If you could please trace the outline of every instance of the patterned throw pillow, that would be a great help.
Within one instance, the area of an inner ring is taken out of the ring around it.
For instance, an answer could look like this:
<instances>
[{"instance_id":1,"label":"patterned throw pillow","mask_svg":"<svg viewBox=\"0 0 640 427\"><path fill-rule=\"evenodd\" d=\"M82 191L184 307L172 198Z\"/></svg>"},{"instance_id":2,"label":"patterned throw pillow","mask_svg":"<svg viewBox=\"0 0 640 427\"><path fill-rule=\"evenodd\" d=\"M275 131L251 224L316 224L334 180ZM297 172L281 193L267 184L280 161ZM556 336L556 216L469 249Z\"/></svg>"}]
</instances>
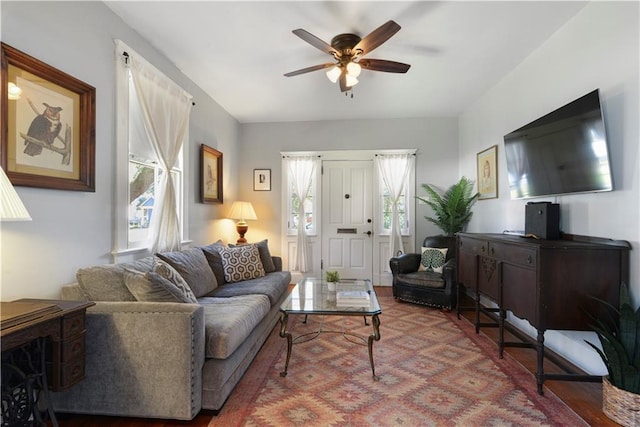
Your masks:
<instances>
[{"instance_id":1,"label":"patterned throw pillow","mask_svg":"<svg viewBox=\"0 0 640 427\"><path fill-rule=\"evenodd\" d=\"M446 256L449 248L438 248L422 247L420 267L419 265L419 271L430 271L438 273L442 273L444 265L446 261Z\"/></svg>"},{"instance_id":2,"label":"patterned throw pillow","mask_svg":"<svg viewBox=\"0 0 640 427\"><path fill-rule=\"evenodd\" d=\"M172 302L197 303L195 296L187 284L177 271L164 261L158 260L154 265L152 271L146 273L129 269L125 269L124 274L124 280L127 287L138 301L155 302Z\"/></svg>"},{"instance_id":3,"label":"patterned throw pillow","mask_svg":"<svg viewBox=\"0 0 640 427\"><path fill-rule=\"evenodd\" d=\"M271 255L268 246L268 238L259 242L253 243L250 245L255 245L258 249L260 257L265 273L268 273L276 271L276 267L275 266ZM229 244L229 247L235 247L240 245Z\"/></svg>"},{"instance_id":4,"label":"patterned throw pillow","mask_svg":"<svg viewBox=\"0 0 640 427\"><path fill-rule=\"evenodd\" d=\"M245 245L247 246L227 247L217 248L222 260L225 279L226 282L231 283L247 280L264 276L265 272L259 254L258 248L254 245Z\"/></svg>"}]
</instances>

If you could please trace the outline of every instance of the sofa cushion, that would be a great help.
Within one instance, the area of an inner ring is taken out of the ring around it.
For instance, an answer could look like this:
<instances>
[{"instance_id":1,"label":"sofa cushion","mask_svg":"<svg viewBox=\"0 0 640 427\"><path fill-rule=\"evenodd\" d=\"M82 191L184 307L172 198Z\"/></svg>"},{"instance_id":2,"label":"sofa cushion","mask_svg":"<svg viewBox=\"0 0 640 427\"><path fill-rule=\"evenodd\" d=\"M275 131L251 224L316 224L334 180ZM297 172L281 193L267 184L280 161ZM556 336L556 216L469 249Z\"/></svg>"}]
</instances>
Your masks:
<instances>
[{"instance_id":1,"label":"sofa cushion","mask_svg":"<svg viewBox=\"0 0 640 427\"><path fill-rule=\"evenodd\" d=\"M212 244L202 247L201 248L216 278L217 284L221 285L225 283L224 276L224 272L223 268L222 259L219 253L219 248L225 247L224 243L220 240Z\"/></svg>"},{"instance_id":2,"label":"sofa cushion","mask_svg":"<svg viewBox=\"0 0 640 427\"><path fill-rule=\"evenodd\" d=\"M236 297L220 298L204 297L197 300L203 306L205 318L205 358L226 359L241 345L253 330L262 320L270 310L269 299L264 295L247 295Z\"/></svg>"},{"instance_id":3,"label":"sofa cushion","mask_svg":"<svg viewBox=\"0 0 640 427\"><path fill-rule=\"evenodd\" d=\"M172 302L197 303L197 300L189 287L182 277L170 265L159 259L154 266L154 271L144 273L135 270L125 269L124 274L125 285L138 301L151 302Z\"/></svg>"},{"instance_id":4,"label":"sofa cushion","mask_svg":"<svg viewBox=\"0 0 640 427\"><path fill-rule=\"evenodd\" d=\"M78 284L87 300L94 301L136 301L135 297L130 293L125 284L124 277L124 269L129 269L144 272L151 271L155 258L150 256L136 261L118 264L109 264L82 268L77 271L76 276Z\"/></svg>"},{"instance_id":5,"label":"sofa cushion","mask_svg":"<svg viewBox=\"0 0 640 427\"><path fill-rule=\"evenodd\" d=\"M267 295L272 306L278 301L283 293L286 292L291 280L291 273L288 271L277 271L268 274L263 277L230 284L225 284L218 287L207 296L222 297L229 297L243 295L256 294Z\"/></svg>"},{"instance_id":6,"label":"sofa cushion","mask_svg":"<svg viewBox=\"0 0 640 427\"><path fill-rule=\"evenodd\" d=\"M203 252L200 248L192 248L181 251L172 252L157 254L158 257L169 264L184 278L196 297L203 296L210 292L217 287L217 282L212 270Z\"/></svg>"},{"instance_id":7,"label":"sofa cushion","mask_svg":"<svg viewBox=\"0 0 640 427\"><path fill-rule=\"evenodd\" d=\"M268 243L268 238L259 242L249 244L256 246L258 249L261 262L262 262L265 273L269 273L277 270L276 268L269 250ZM229 247L236 247L240 245L234 245L230 244Z\"/></svg>"},{"instance_id":8,"label":"sofa cushion","mask_svg":"<svg viewBox=\"0 0 640 427\"><path fill-rule=\"evenodd\" d=\"M397 280L405 284L425 287L438 289L439 288L445 288L445 283L442 274L428 271L418 271L413 273L401 274L397 275Z\"/></svg>"},{"instance_id":9,"label":"sofa cushion","mask_svg":"<svg viewBox=\"0 0 640 427\"><path fill-rule=\"evenodd\" d=\"M246 245L237 247L219 248L218 250L222 259L225 281L229 283L233 283L256 278L261 277L265 275L265 271L259 256L259 252L256 246L252 245Z\"/></svg>"}]
</instances>

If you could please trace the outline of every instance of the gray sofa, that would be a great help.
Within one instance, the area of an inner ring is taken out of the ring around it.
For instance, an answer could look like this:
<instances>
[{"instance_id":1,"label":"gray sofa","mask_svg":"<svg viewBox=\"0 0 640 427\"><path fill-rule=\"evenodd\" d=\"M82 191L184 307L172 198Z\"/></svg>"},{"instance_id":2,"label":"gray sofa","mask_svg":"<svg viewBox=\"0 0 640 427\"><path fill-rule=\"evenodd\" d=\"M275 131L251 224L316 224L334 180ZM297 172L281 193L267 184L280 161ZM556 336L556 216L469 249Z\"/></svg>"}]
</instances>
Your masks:
<instances>
[{"instance_id":1,"label":"gray sofa","mask_svg":"<svg viewBox=\"0 0 640 427\"><path fill-rule=\"evenodd\" d=\"M53 406L57 412L190 420L202 409L219 410L250 364L279 319L279 307L286 297L292 275L282 269L281 259L270 255L265 241L258 245L260 259L258 263L254 259L246 264L261 264L264 271L260 277L238 281L233 269L228 276L224 256L233 261L235 248L224 247L219 243L169 254L160 254L129 263L90 267L78 271L76 283L62 287L62 299L89 299L97 303L86 312L86 375L84 380L67 391L52 394ZM187 302L155 302L168 296L159 297L147 288L142 292L131 283L141 280L148 285L158 267L170 264L179 275L177 288L168 287L175 294L183 278L193 294L183 288ZM202 265L204 258L208 272Z\"/></svg>"}]
</instances>

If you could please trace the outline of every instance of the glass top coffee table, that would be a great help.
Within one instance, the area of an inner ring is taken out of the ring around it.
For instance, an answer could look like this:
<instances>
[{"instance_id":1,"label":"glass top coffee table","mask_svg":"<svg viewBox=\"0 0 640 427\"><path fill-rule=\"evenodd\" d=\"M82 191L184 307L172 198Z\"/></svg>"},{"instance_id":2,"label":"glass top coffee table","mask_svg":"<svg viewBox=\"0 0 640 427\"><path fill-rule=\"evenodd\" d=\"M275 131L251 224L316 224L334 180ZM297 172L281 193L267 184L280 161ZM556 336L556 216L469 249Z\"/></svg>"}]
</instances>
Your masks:
<instances>
[{"instance_id":1,"label":"glass top coffee table","mask_svg":"<svg viewBox=\"0 0 640 427\"><path fill-rule=\"evenodd\" d=\"M346 335L358 338L368 345L369 359L374 380L378 380L375 371L373 356L373 342L380 340L379 317L381 310L374 288L369 280L343 280L335 284L335 291L329 291L329 284L320 279L308 278L298 282L280 308L281 318L280 336L287 339L287 354L284 369L280 374L282 377L286 376L293 344L305 342L315 338L322 332L336 332L320 330L314 333L301 335L294 338L288 329L288 315L305 315L305 322L308 315L357 316L363 316L367 325L367 317L371 317L373 332L368 338L353 334L340 332Z\"/></svg>"}]
</instances>

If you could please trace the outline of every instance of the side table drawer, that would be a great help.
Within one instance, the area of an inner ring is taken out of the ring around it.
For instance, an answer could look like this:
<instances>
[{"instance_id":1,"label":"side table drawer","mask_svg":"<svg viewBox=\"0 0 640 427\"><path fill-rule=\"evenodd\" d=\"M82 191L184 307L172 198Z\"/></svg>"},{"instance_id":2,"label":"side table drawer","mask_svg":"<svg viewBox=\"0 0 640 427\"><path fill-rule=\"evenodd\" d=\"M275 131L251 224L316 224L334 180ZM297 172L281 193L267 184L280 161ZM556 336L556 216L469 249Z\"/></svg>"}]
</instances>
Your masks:
<instances>
[{"instance_id":1,"label":"side table drawer","mask_svg":"<svg viewBox=\"0 0 640 427\"><path fill-rule=\"evenodd\" d=\"M85 375L85 363L84 358L79 358L62 364L60 368L60 389L65 389L70 387L81 381Z\"/></svg>"},{"instance_id":2,"label":"side table drawer","mask_svg":"<svg viewBox=\"0 0 640 427\"><path fill-rule=\"evenodd\" d=\"M80 334L83 334L85 330L85 316L84 311L71 316L67 316L63 317L62 322L62 340L66 340Z\"/></svg>"},{"instance_id":3,"label":"side table drawer","mask_svg":"<svg viewBox=\"0 0 640 427\"><path fill-rule=\"evenodd\" d=\"M61 346L61 361L64 363L69 361L75 359L79 358L84 359L85 349L85 335L83 334L71 340L63 342Z\"/></svg>"}]
</instances>

